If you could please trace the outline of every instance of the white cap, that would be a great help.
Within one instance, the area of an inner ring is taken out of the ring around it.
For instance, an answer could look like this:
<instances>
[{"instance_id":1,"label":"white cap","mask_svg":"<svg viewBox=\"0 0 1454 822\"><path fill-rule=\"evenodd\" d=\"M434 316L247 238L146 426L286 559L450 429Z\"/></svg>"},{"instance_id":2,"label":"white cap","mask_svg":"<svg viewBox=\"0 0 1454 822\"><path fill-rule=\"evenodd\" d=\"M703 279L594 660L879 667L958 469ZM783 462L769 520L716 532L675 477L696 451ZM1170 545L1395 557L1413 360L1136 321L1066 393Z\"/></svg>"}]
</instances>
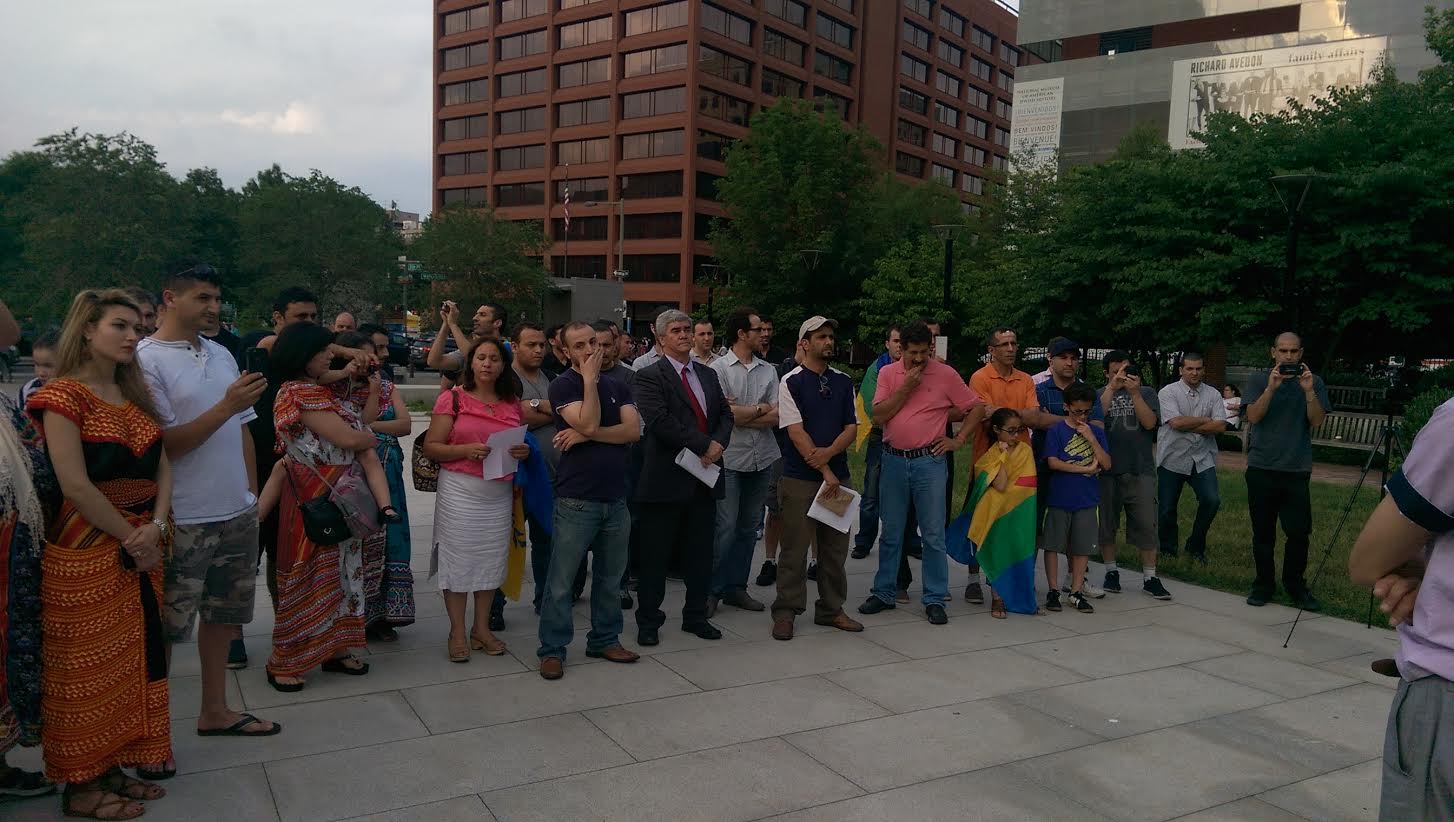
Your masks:
<instances>
[{"instance_id":1,"label":"white cap","mask_svg":"<svg viewBox=\"0 0 1454 822\"><path fill-rule=\"evenodd\" d=\"M801 340L807 337L813 332L821 328L826 325L836 330L838 324L835 320L829 319L820 315L815 315L800 325L798 340Z\"/></svg>"}]
</instances>

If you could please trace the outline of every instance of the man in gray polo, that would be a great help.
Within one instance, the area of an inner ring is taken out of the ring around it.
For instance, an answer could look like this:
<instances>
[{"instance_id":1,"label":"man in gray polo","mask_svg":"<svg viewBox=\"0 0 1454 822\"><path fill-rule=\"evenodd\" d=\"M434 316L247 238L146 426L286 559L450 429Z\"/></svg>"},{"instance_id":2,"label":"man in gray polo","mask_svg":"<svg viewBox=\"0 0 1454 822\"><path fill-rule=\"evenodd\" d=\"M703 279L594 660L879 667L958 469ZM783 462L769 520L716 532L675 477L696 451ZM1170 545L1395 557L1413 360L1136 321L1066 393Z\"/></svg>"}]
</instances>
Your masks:
<instances>
[{"instance_id":1,"label":"man in gray polo","mask_svg":"<svg viewBox=\"0 0 1454 822\"><path fill-rule=\"evenodd\" d=\"M1161 554L1176 556L1179 552L1177 510L1183 486L1190 484L1198 502L1196 517L1185 547L1188 554L1202 564L1206 564L1206 536L1220 506L1219 488L1215 469L1217 452L1216 435L1226 430L1226 412L1221 393L1203 382L1204 358L1200 353L1189 352L1183 355L1179 381L1162 388L1158 395L1161 417L1156 454L1158 485L1159 545Z\"/></svg>"},{"instance_id":2,"label":"man in gray polo","mask_svg":"<svg viewBox=\"0 0 1454 822\"><path fill-rule=\"evenodd\" d=\"M1138 549L1142 566L1144 593L1164 601L1171 598L1156 573L1157 537L1155 433L1159 419L1159 400L1156 392L1142 384L1139 371L1125 351L1113 350L1102 358L1108 381L1100 396L1113 468L1100 473L1099 549L1106 568L1103 589L1108 592L1121 593L1116 539L1122 512L1126 513L1126 541Z\"/></svg>"}]
</instances>

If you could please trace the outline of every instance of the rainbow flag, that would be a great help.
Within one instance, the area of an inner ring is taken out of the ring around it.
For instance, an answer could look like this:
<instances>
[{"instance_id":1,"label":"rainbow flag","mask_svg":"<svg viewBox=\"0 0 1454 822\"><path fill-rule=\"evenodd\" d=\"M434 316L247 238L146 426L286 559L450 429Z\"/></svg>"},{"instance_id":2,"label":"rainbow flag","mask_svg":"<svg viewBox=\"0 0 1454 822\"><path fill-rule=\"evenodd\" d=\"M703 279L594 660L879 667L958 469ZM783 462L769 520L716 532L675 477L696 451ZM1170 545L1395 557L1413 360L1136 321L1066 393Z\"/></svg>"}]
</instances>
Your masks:
<instances>
[{"instance_id":1,"label":"rainbow flag","mask_svg":"<svg viewBox=\"0 0 1454 822\"><path fill-rule=\"evenodd\" d=\"M993 445L974 465L975 480L963 511L950 525L946 537L948 554L963 565L978 561L994 591L1004 601L1008 612L1035 614L1038 606L1034 584L1036 549L1035 528L1035 500L1037 477L1032 448L1020 441L1008 453ZM1002 467L1008 472L1009 484L1003 492L994 490L990 483Z\"/></svg>"},{"instance_id":2,"label":"rainbow flag","mask_svg":"<svg viewBox=\"0 0 1454 822\"><path fill-rule=\"evenodd\" d=\"M855 450L862 450L872 427L872 417L871 412L878 374L881 367L890 363L892 359L887 352L883 352L867 370L861 383L855 402L855 406L858 428L855 443Z\"/></svg>"}]
</instances>

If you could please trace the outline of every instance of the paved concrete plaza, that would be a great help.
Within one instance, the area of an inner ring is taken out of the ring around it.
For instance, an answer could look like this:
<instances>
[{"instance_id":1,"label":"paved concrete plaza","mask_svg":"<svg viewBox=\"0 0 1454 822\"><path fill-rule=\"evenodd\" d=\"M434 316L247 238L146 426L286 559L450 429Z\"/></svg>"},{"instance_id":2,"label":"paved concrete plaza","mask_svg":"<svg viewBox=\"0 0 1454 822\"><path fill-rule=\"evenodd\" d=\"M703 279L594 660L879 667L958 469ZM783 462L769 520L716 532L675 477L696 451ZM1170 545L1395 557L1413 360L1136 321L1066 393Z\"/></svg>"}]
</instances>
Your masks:
<instances>
[{"instance_id":1,"label":"paved concrete plaza","mask_svg":"<svg viewBox=\"0 0 1454 822\"><path fill-rule=\"evenodd\" d=\"M1295 611L1279 606L1249 609L1240 597L1167 581L1175 600L1161 603L1139 592L1140 575L1123 571L1127 593L1095 602L1098 611L993 620L983 607L952 603L947 627L929 626L918 603L864 619L868 630L853 636L799 618L796 640L773 641L769 617L726 608L715 620L726 636L710 643L677 630L682 586L672 582L661 646L637 649L631 613L624 644L646 655L633 666L584 659L585 601L576 607L577 636L563 681L545 682L535 673L536 621L528 604L507 608L509 655L452 665L446 658L442 598L425 577L433 513L433 495L411 494L419 620L396 643L370 645L371 673L363 678L313 673L301 694L278 694L263 678L272 618L263 597L247 633L253 665L228 677L233 703L285 724L282 735L265 739L202 739L194 734L199 684L195 648L178 647L172 683L174 745L180 776L166 783L170 796L149 805L146 820L687 820L885 820L1050 819L1343 820L1375 818L1383 731L1393 683L1368 672L1369 659L1392 654L1392 634L1323 616L1303 620L1288 650L1280 646ZM4 819L60 819L57 797L0 805ZM867 595L877 554L849 562L851 606ZM33 767L39 752L27 749L11 761ZM956 595L963 589L964 569L955 568Z\"/></svg>"}]
</instances>

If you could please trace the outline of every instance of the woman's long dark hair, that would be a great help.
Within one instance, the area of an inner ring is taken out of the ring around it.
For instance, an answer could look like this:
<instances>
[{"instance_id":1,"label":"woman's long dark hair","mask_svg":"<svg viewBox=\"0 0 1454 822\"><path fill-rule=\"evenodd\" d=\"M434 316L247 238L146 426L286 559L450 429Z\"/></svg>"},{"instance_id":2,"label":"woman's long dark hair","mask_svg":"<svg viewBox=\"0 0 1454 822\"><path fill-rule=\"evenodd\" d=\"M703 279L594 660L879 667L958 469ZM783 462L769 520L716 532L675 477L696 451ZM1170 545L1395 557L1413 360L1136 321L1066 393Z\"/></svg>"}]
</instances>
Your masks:
<instances>
[{"instance_id":1,"label":"woman's long dark hair","mask_svg":"<svg viewBox=\"0 0 1454 822\"><path fill-rule=\"evenodd\" d=\"M501 375L495 381L494 389L499 399L507 401L518 401L523 391L522 383L512 367L513 358L511 352L502 341L491 337L478 340L467 349L458 385L466 391L473 391L477 388L473 362L476 353L481 346L489 345L495 347L501 356L503 369Z\"/></svg>"},{"instance_id":2,"label":"woman's long dark hair","mask_svg":"<svg viewBox=\"0 0 1454 822\"><path fill-rule=\"evenodd\" d=\"M276 340L269 357L270 370L281 381L308 379L305 369L309 361L333 342L333 333L316 324L309 322L299 322L284 328Z\"/></svg>"}]
</instances>

